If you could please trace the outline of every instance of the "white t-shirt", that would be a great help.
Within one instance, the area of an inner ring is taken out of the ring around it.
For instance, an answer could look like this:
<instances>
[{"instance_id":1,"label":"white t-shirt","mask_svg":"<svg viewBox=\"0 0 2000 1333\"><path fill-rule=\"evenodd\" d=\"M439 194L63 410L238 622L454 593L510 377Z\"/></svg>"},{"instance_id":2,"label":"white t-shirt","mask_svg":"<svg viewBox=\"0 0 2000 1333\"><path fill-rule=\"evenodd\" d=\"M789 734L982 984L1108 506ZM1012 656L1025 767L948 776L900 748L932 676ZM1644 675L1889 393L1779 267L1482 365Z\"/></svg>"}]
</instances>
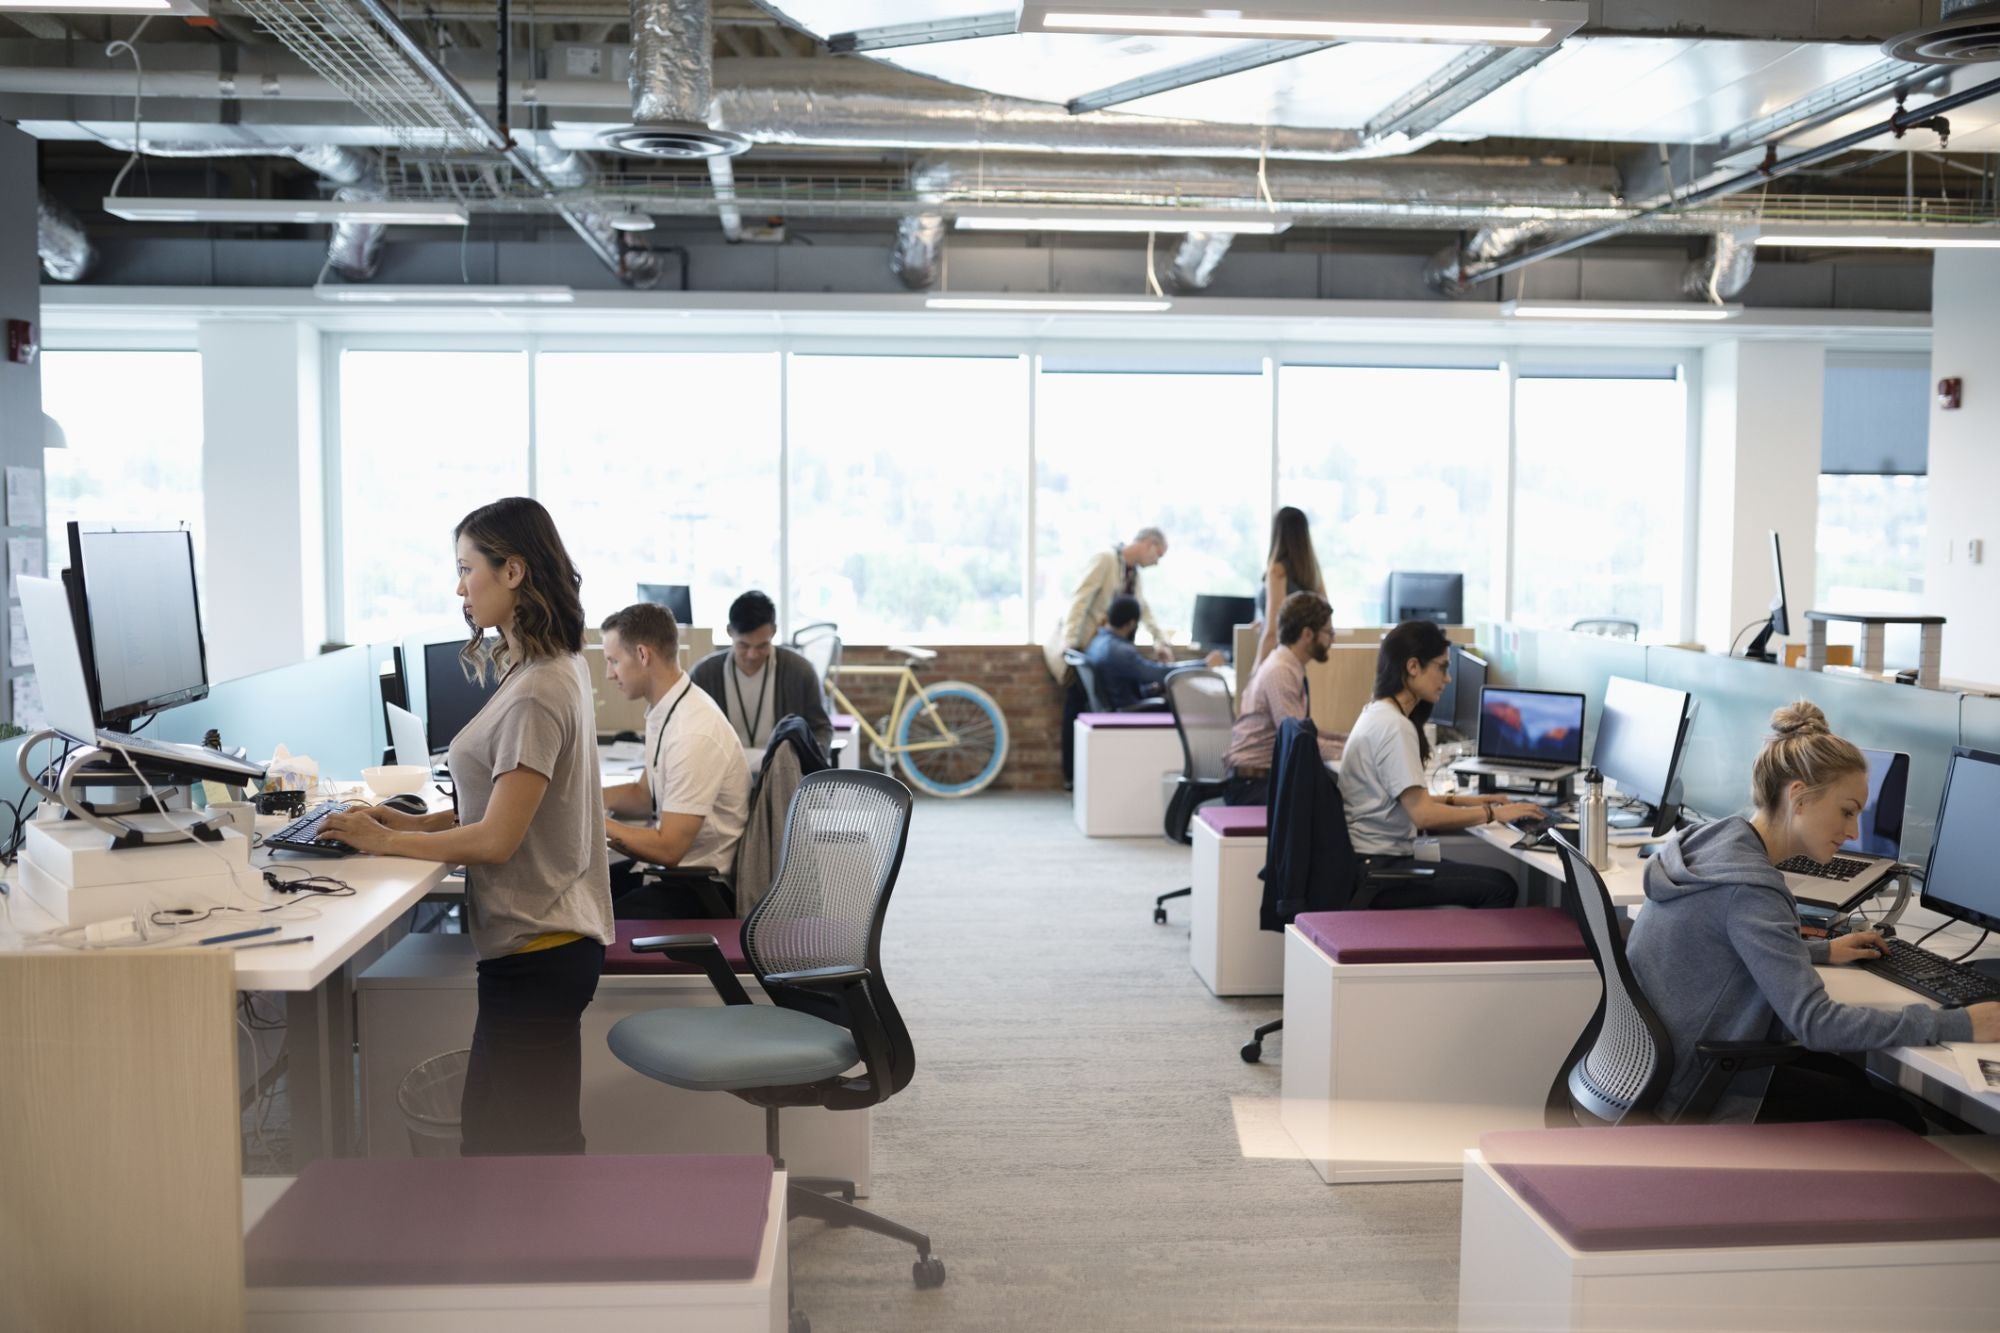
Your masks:
<instances>
[{"instance_id":1,"label":"white t-shirt","mask_svg":"<svg viewBox=\"0 0 2000 1333\"><path fill-rule=\"evenodd\" d=\"M1428 787L1415 728L1393 700L1379 698L1366 705L1346 742L1338 779L1352 846L1359 855L1413 856L1418 830L1400 801L1403 791Z\"/></svg>"},{"instance_id":2,"label":"white t-shirt","mask_svg":"<svg viewBox=\"0 0 2000 1333\"><path fill-rule=\"evenodd\" d=\"M776 721L775 655L754 675L747 676L742 673L732 651L726 663L724 681L725 719L735 733L742 748L760 753L767 747Z\"/></svg>"},{"instance_id":3,"label":"white t-shirt","mask_svg":"<svg viewBox=\"0 0 2000 1333\"><path fill-rule=\"evenodd\" d=\"M703 822L681 864L685 866L706 866L730 874L748 815L750 779L742 750L731 727L711 698L686 675L647 711L646 724L646 765L643 779L658 813L700 816Z\"/></svg>"}]
</instances>

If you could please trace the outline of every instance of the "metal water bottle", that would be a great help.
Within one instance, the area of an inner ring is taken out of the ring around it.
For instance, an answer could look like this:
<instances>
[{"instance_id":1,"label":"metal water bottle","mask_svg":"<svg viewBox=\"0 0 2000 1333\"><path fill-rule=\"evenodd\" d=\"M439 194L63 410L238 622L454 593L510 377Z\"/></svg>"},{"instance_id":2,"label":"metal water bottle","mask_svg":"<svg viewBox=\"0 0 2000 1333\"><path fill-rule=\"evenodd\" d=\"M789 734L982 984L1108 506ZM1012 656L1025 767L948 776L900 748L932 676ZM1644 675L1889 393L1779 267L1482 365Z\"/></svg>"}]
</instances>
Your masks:
<instances>
[{"instance_id":1,"label":"metal water bottle","mask_svg":"<svg viewBox=\"0 0 2000 1333\"><path fill-rule=\"evenodd\" d=\"M1607 805L1602 777L1598 769L1592 768L1584 774L1584 784L1579 811L1579 823L1582 841L1582 849L1588 861L1599 870L1608 869L1611 863L1609 848Z\"/></svg>"}]
</instances>

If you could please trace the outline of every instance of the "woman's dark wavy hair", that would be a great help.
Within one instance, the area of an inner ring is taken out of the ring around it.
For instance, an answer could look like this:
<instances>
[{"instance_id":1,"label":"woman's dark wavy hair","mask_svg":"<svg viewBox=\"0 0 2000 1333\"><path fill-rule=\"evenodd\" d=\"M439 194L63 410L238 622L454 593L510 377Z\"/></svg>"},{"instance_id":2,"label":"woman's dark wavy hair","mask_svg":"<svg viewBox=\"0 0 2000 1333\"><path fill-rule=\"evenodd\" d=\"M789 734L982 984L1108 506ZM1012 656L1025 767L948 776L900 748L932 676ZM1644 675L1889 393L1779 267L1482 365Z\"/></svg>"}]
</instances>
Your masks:
<instances>
[{"instance_id":1,"label":"woman's dark wavy hair","mask_svg":"<svg viewBox=\"0 0 2000 1333\"><path fill-rule=\"evenodd\" d=\"M1411 658L1425 663L1449 652L1449 641L1442 628L1427 619L1401 623L1386 634L1379 647L1373 698L1392 699L1404 689L1407 682L1406 665ZM1421 760L1427 763L1430 756L1430 747L1424 732L1424 724L1430 720L1432 704L1428 701L1420 700L1407 716L1417 733Z\"/></svg>"},{"instance_id":2,"label":"woman's dark wavy hair","mask_svg":"<svg viewBox=\"0 0 2000 1333\"><path fill-rule=\"evenodd\" d=\"M1307 517L1299 508L1288 506L1278 509L1273 517L1267 563L1278 563L1285 569L1289 591L1305 590L1324 593L1321 572L1313 546Z\"/></svg>"},{"instance_id":3,"label":"woman's dark wavy hair","mask_svg":"<svg viewBox=\"0 0 2000 1333\"><path fill-rule=\"evenodd\" d=\"M581 580L546 508L530 497L507 497L475 509L455 527L454 540L465 538L497 569L510 558L520 559L526 571L515 593L514 636L525 660L532 661L582 652L585 621L580 595ZM514 665L505 636L485 637L468 616L472 637L459 656L469 676L484 683L489 668L501 676Z\"/></svg>"}]
</instances>

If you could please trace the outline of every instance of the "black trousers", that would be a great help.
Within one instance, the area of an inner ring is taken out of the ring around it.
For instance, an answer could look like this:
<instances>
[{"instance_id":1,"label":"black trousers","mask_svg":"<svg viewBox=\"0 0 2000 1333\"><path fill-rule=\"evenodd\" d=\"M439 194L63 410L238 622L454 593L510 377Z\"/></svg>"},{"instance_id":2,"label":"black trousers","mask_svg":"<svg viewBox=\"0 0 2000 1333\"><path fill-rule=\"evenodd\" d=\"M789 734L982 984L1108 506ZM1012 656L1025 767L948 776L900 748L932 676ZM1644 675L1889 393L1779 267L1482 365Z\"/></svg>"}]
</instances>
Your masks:
<instances>
[{"instance_id":1,"label":"black trousers","mask_svg":"<svg viewBox=\"0 0 2000 1333\"><path fill-rule=\"evenodd\" d=\"M1512 908L1518 900L1518 883L1508 874L1499 868L1450 861L1420 862L1413 857L1372 856L1364 858L1370 876L1364 883L1367 910L1444 907L1487 908ZM1378 872L1405 872L1414 870L1432 872L1412 881L1384 881L1374 877Z\"/></svg>"},{"instance_id":2,"label":"black trousers","mask_svg":"<svg viewBox=\"0 0 2000 1333\"><path fill-rule=\"evenodd\" d=\"M1074 777L1074 739L1076 718L1089 709L1088 697L1081 683L1072 673L1065 689L1064 710L1061 737L1062 775L1065 786L1072 785Z\"/></svg>"},{"instance_id":3,"label":"black trousers","mask_svg":"<svg viewBox=\"0 0 2000 1333\"><path fill-rule=\"evenodd\" d=\"M1756 1118L1758 1123L1795 1123L1863 1119L1879 1119L1897 1123L1919 1134L1924 1133L1925 1121L1912 1105L1894 1094L1873 1084L1861 1067L1836 1055L1808 1051L1795 1062L1775 1069Z\"/></svg>"},{"instance_id":4,"label":"black trousers","mask_svg":"<svg viewBox=\"0 0 2000 1333\"><path fill-rule=\"evenodd\" d=\"M580 1016L594 997L606 952L602 943L587 938L552 948L478 962L478 1009L461 1111L464 1156L581 1154L586 1150L579 1109L581 1065Z\"/></svg>"},{"instance_id":5,"label":"black trousers","mask_svg":"<svg viewBox=\"0 0 2000 1333\"><path fill-rule=\"evenodd\" d=\"M1240 776L1232 772L1225 781L1223 789L1223 802L1229 806L1268 806L1269 776L1249 777Z\"/></svg>"}]
</instances>

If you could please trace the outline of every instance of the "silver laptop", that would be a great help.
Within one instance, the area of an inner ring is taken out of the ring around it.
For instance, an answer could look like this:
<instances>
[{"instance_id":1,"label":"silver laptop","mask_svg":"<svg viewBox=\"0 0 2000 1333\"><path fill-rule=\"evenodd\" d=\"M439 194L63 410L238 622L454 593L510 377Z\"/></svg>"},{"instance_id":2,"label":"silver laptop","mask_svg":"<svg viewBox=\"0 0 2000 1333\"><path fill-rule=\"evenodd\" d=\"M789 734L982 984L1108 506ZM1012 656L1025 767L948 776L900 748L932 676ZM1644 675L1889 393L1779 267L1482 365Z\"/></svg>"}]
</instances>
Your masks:
<instances>
[{"instance_id":1,"label":"silver laptop","mask_svg":"<svg viewBox=\"0 0 2000 1333\"><path fill-rule=\"evenodd\" d=\"M432 764L425 723L413 713L393 704L386 704L386 709L391 742L397 764L429 768Z\"/></svg>"},{"instance_id":2,"label":"silver laptop","mask_svg":"<svg viewBox=\"0 0 2000 1333\"><path fill-rule=\"evenodd\" d=\"M1582 761L1585 700L1583 694L1486 686L1482 689L1476 759L1453 765L1454 772L1465 774L1524 774L1545 781L1567 777L1579 771Z\"/></svg>"},{"instance_id":3,"label":"silver laptop","mask_svg":"<svg viewBox=\"0 0 2000 1333\"><path fill-rule=\"evenodd\" d=\"M1869 770L1869 801L1858 817L1859 832L1830 863L1821 864L1804 857L1793 857L1779 865L1794 896L1802 905L1825 907L1844 913L1880 890L1898 862L1906 802L1910 757L1905 753L1863 749Z\"/></svg>"}]
</instances>

